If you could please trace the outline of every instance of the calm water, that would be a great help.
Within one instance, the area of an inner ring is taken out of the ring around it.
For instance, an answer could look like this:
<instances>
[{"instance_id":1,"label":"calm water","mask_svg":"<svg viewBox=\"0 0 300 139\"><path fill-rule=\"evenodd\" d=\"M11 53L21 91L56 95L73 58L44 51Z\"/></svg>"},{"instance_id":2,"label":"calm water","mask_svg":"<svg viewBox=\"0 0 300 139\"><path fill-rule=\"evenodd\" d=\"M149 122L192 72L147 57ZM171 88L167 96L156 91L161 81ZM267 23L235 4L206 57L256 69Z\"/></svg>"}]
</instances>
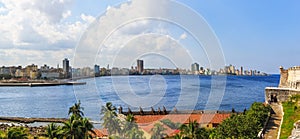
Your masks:
<instances>
[{"instance_id":1,"label":"calm water","mask_svg":"<svg viewBox=\"0 0 300 139\"><path fill-rule=\"evenodd\" d=\"M232 76L223 77L197 76L131 76L105 77L80 80L88 83L86 85L76 86L33 87L0 87L0 116L38 117L67 117L69 107L73 105L77 100L81 100L85 115L95 121L99 121L99 116L101 105L105 105L108 100L117 106L122 106L127 112L127 107L137 111L140 106L147 110L152 106L156 109L165 106L169 111L175 107L179 110L191 109L230 110L234 107L237 111L241 111L245 108L249 108L254 101L260 102L264 102L264 88L268 86L277 86L279 81L279 76L275 75L262 77ZM223 91L223 84L226 90Z\"/></svg>"}]
</instances>

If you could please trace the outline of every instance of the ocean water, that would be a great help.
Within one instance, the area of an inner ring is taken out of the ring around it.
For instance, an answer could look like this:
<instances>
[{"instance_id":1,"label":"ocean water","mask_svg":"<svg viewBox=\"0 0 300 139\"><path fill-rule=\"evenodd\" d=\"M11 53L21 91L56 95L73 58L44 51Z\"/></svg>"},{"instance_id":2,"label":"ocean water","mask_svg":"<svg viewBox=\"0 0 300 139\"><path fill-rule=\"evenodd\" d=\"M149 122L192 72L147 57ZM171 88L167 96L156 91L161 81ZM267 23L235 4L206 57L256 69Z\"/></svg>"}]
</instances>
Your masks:
<instances>
[{"instance_id":1,"label":"ocean water","mask_svg":"<svg viewBox=\"0 0 300 139\"><path fill-rule=\"evenodd\" d=\"M51 117L64 118L68 117L68 108L80 99L86 116L94 121L99 121L101 108L107 102L111 102L117 107L122 106L125 112L129 107L133 110L138 110L141 106L144 110L150 110L152 106L156 111L159 107L162 111L163 106L168 110L173 110L175 106L177 110L222 110L229 111L233 108L237 111L242 111L249 108L253 102L264 102L265 97L264 92L265 87L274 86L278 86L280 75L262 76L189 76L185 75L179 76L168 76L155 75L151 76L125 76L101 77L79 80L87 83L86 85L72 86L35 87L0 87L0 116L35 117Z\"/></svg>"}]
</instances>

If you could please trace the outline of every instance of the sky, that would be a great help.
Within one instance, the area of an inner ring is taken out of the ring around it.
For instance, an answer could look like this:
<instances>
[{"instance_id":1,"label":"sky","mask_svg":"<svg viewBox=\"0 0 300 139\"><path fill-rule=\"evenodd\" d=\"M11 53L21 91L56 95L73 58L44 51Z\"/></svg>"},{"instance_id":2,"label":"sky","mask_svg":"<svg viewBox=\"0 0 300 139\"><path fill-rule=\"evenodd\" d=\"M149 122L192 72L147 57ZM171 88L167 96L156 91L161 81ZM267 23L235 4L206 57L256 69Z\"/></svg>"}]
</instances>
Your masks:
<instances>
[{"instance_id":1,"label":"sky","mask_svg":"<svg viewBox=\"0 0 300 139\"><path fill-rule=\"evenodd\" d=\"M113 32L108 36L102 36L98 33L108 29L118 22L116 18L124 19L141 15L135 9L145 10L149 14L173 12L180 15L181 10L177 11L170 6L162 10L156 9L156 5L150 2L135 0L62 0L0 0L0 65L6 66L35 64L40 65L47 64L54 67L62 62L63 58L69 58L71 62L78 61L78 65L86 66L84 61L77 60L76 56L82 58L91 56L91 64L99 64L102 68L109 64L115 66L129 67L135 65L135 59L140 58L145 60L145 67L178 67L189 68L191 63L196 62L205 67L209 67L212 62L210 58L215 56L210 53L205 42L199 41L193 35L193 30L188 30L170 22L158 20L145 19L127 23ZM217 38L223 55L217 54L224 59L224 63L243 67L247 69L255 69L270 73L278 73L281 65L286 68L299 65L300 53L299 41L300 37L300 1L295 0L285 1L275 0L271 2L258 0L244 1L236 0L213 0L209 1L199 0L173 0L184 5L197 14L207 23ZM82 46L89 35L94 35L93 42L98 42L86 46ZM101 43L94 40L105 37L105 42ZM190 18L187 22L195 22L190 15L185 15ZM97 33L93 28L97 25ZM92 52L97 52L95 57Z\"/></svg>"}]
</instances>

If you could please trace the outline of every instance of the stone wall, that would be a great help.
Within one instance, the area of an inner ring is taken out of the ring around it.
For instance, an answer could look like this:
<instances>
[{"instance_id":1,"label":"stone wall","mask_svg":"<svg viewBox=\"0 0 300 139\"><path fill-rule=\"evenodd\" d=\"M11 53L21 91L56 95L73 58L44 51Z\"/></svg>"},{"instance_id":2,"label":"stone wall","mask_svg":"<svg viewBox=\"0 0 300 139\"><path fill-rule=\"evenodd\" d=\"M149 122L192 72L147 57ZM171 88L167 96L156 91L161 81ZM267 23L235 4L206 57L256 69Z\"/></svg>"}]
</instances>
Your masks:
<instances>
[{"instance_id":1,"label":"stone wall","mask_svg":"<svg viewBox=\"0 0 300 139\"><path fill-rule=\"evenodd\" d=\"M285 87L289 86L287 85L288 75L288 70L283 69L283 67L280 67L280 80L279 87Z\"/></svg>"},{"instance_id":2,"label":"stone wall","mask_svg":"<svg viewBox=\"0 0 300 139\"><path fill-rule=\"evenodd\" d=\"M287 88L300 89L300 67L298 66L292 67L286 70L287 69L284 69L281 65L280 70L280 82L279 87L282 88Z\"/></svg>"},{"instance_id":3,"label":"stone wall","mask_svg":"<svg viewBox=\"0 0 300 139\"><path fill-rule=\"evenodd\" d=\"M275 102L283 102L288 100L289 98L290 97L297 94L299 95L300 94L300 90L298 90L287 88L275 88L267 87L265 90L265 99L266 103Z\"/></svg>"}]
</instances>

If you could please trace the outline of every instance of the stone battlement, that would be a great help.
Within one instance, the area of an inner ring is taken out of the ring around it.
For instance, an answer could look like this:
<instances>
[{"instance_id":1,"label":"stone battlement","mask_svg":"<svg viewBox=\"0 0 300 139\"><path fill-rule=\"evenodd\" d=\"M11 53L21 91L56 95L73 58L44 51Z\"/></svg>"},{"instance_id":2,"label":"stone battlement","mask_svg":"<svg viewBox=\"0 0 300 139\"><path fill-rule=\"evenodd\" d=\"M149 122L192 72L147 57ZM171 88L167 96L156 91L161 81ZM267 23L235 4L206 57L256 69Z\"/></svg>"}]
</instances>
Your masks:
<instances>
[{"instance_id":1,"label":"stone battlement","mask_svg":"<svg viewBox=\"0 0 300 139\"><path fill-rule=\"evenodd\" d=\"M285 69L281 66L280 67L280 82L278 86L279 87L267 87L265 90L265 100L267 103L274 102L282 102L288 100L290 96L298 94L300 94L300 66L296 66Z\"/></svg>"},{"instance_id":2,"label":"stone battlement","mask_svg":"<svg viewBox=\"0 0 300 139\"><path fill-rule=\"evenodd\" d=\"M288 68L288 70L300 70L300 66L296 66Z\"/></svg>"},{"instance_id":3,"label":"stone battlement","mask_svg":"<svg viewBox=\"0 0 300 139\"><path fill-rule=\"evenodd\" d=\"M288 69L284 69L281 65L280 70L280 82L279 87L281 88L285 88L300 89L300 66L298 66L292 67Z\"/></svg>"}]
</instances>

